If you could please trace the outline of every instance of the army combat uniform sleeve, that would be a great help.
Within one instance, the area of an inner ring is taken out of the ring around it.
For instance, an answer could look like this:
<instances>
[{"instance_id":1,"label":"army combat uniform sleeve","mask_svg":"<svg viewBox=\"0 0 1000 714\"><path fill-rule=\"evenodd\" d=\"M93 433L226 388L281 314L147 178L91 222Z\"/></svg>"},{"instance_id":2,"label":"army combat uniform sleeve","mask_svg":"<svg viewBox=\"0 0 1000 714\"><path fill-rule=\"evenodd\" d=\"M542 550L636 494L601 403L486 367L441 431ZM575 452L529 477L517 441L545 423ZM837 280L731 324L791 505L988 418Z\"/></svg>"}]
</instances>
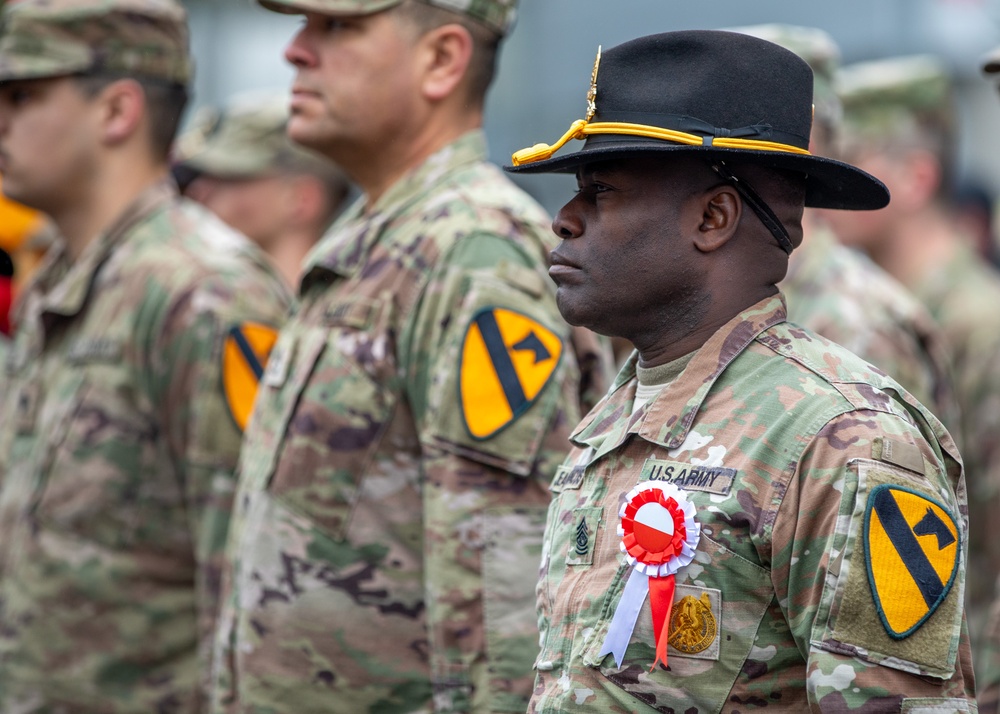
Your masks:
<instances>
[{"instance_id":1,"label":"army combat uniform sleeve","mask_svg":"<svg viewBox=\"0 0 1000 714\"><path fill-rule=\"evenodd\" d=\"M576 391L579 377L568 327L561 320L542 275L507 241L486 233L466 237L431 279L409 334L404 334L409 390L421 436L428 630L432 675L444 693L453 686L456 699L444 711L523 711L533 678L531 668L537 648L533 595L537 572L549 481L566 450L568 427L579 419ZM466 691L473 691L470 701L461 699Z\"/></svg>"},{"instance_id":2,"label":"army combat uniform sleeve","mask_svg":"<svg viewBox=\"0 0 1000 714\"><path fill-rule=\"evenodd\" d=\"M182 537L190 540L194 565L200 670L207 683L220 586L220 574L235 487L234 475L245 421L246 403L252 403L256 386L252 380L240 381L239 373L252 368L248 360L266 364L267 351L283 318L287 298L274 282L263 281L251 273L239 278L240 286L209 278L161 309L162 315L147 315L159 329L156 335L149 335L148 350L142 358L148 369L144 386L149 403L159 410L165 438L184 501L188 531Z\"/></svg>"},{"instance_id":3,"label":"army combat uniform sleeve","mask_svg":"<svg viewBox=\"0 0 1000 714\"><path fill-rule=\"evenodd\" d=\"M779 507L773 528L771 583L806 667L804 684L811 711L834 712L864 708L869 711L966 712L974 698L971 652L963 619L964 574L968 531L964 488L956 461L947 458L953 468L947 475L935 469L942 459L901 420L894 429L895 415L862 412L844 415L826 424L806 449ZM871 438L872 426L886 436Z\"/></svg>"}]
</instances>

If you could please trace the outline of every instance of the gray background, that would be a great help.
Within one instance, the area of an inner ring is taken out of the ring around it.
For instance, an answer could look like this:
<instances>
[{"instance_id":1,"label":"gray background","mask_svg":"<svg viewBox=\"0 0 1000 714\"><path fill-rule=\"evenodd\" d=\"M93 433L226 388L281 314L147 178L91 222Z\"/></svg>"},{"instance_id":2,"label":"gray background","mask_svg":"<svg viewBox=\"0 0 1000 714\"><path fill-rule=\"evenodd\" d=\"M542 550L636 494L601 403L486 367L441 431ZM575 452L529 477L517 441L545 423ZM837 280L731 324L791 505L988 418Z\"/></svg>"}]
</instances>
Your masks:
<instances>
[{"instance_id":1,"label":"gray background","mask_svg":"<svg viewBox=\"0 0 1000 714\"><path fill-rule=\"evenodd\" d=\"M518 23L504 45L498 77L488 101L486 123L493 160L507 164L512 151L541 141L552 143L574 119L582 118L596 46L610 47L643 34L682 29L705 29L774 22L820 27L830 33L841 47L844 63L900 54L933 53L945 60L954 74L960 106L959 177L980 182L992 191L1000 190L1000 94L978 71L984 53L1000 44L1000 0L759 0L716 0L709 2L666 0L522 0ZM250 0L183 0L190 14L193 51L197 65L194 105L222 103L238 92L259 89L285 89L293 73L282 57L283 48L300 23L299 18L266 12ZM573 182L571 178L546 176L516 179L553 212L568 198Z\"/></svg>"}]
</instances>

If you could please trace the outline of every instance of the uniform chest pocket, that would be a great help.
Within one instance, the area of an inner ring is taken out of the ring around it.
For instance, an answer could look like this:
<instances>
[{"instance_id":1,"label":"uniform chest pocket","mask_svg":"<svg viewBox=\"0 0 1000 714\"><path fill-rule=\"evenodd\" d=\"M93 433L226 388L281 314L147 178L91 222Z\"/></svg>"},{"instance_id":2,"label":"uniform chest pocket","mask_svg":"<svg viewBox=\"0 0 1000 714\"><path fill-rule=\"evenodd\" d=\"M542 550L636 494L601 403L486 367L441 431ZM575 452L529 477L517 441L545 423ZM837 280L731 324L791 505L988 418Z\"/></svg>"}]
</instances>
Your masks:
<instances>
[{"instance_id":1,"label":"uniform chest pocket","mask_svg":"<svg viewBox=\"0 0 1000 714\"><path fill-rule=\"evenodd\" d=\"M68 372L46 396L37 417L34 467L40 478L35 511L39 520L54 530L80 536L112 548L147 540L165 548L173 544L159 542L171 529L162 527L184 504L174 466L163 452L163 439L152 415L140 405L129 371L112 363L81 364Z\"/></svg>"},{"instance_id":2,"label":"uniform chest pocket","mask_svg":"<svg viewBox=\"0 0 1000 714\"><path fill-rule=\"evenodd\" d=\"M362 480L378 449L398 400L395 392L383 376L393 373L391 353L386 349L376 369L355 359L358 349L365 350L366 359L372 356L367 347L372 335L346 326L306 334L292 359L288 384L276 395L267 395L254 416L256 430L266 431L277 444L277 460L268 481L267 490L287 507L307 518L330 536L339 539L345 533L358 498Z\"/></svg>"},{"instance_id":3,"label":"uniform chest pocket","mask_svg":"<svg viewBox=\"0 0 1000 714\"><path fill-rule=\"evenodd\" d=\"M676 574L676 589L672 611L668 655L669 671L659 666L651 673L650 668L655 658L655 639L648 596L643 606L620 667L612 655L600 656L611 620L630 574L627 564L621 568L602 608L603 620L583 645L583 664L597 669L621 690L621 701L627 707L632 697L656 708L671 707L677 711L695 710L702 714L720 711L740 675L768 606L774 597L769 571L743 558L702 534L695 561Z\"/></svg>"}]
</instances>

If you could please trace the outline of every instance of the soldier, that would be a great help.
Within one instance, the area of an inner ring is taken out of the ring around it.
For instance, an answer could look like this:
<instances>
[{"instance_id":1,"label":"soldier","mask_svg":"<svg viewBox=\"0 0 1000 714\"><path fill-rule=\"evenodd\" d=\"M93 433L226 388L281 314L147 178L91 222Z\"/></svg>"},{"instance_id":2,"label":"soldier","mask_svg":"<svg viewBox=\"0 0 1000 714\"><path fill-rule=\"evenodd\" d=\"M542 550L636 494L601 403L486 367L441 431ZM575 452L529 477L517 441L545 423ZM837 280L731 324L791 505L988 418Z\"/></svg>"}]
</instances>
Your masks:
<instances>
[{"instance_id":1,"label":"soldier","mask_svg":"<svg viewBox=\"0 0 1000 714\"><path fill-rule=\"evenodd\" d=\"M863 250L910 289L926 305L943 332L953 375L960 415L958 433L970 488L970 563L968 585L969 622L976 651L1000 566L1000 544L991 527L1000 517L1000 355L1000 277L977 254L970 240L958 231L946 202L950 193L954 114L948 73L939 61L923 55L861 63L843 68L838 82L845 109L844 151L856 164L885 178L895 200L886 209L867 215L830 215L843 241Z\"/></svg>"},{"instance_id":2,"label":"soldier","mask_svg":"<svg viewBox=\"0 0 1000 714\"><path fill-rule=\"evenodd\" d=\"M573 449L553 484L538 595L542 647L530 711L772 711L974 712L970 649L963 625L965 490L956 445L937 419L894 381L836 344L786 321L784 301L776 286L786 272L788 255L801 239L802 206L872 210L888 203L884 185L855 167L808 153L813 80L807 63L781 47L748 35L714 31L682 31L642 37L597 55L587 111L554 146L541 144L514 154L514 172L576 172L579 193L557 213L552 227L562 240L552 257L559 309L569 322L630 339L639 351L621 370L612 391L572 433ZM552 157L571 138L587 139L581 151Z\"/></svg>"},{"instance_id":3,"label":"soldier","mask_svg":"<svg viewBox=\"0 0 1000 714\"><path fill-rule=\"evenodd\" d=\"M789 320L805 326L854 352L890 375L955 431L958 413L942 333L926 309L912 294L862 253L842 246L818 211L806 210L803 219L804 242L789 258L788 273L779 286L787 301ZM830 35L816 28L771 24L733 29L773 42L795 52L812 67L814 79L814 120L810 138L810 151L827 157L836 141L843 110L833 86L841 52Z\"/></svg>"},{"instance_id":4,"label":"soldier","mask_svg":"<svg viewBox=\"0 0 1000 714\"><path fill-rule=\"evenodd\" d=\"M24 0L4 6L0 36L0 164L7 196L51 215L61 235L18 302L18 329L6 363L0 411L0 710L9 714L203 712L221 566L242 428L254 397L257 372L289 304L287 291L258 248L200 207L179 198L168 171L168 154L187 95L191 70L185 12L174 0Z\"/></svg>"},{"instance_id":5,"label":"soldier","mask_svg":"<svg viewBox=\"0 0 1000 714\"><path fill-rule=\"evenodd\" d=\"M216 712L525 711L537 642L532 603L550 480L566 452L569 427L579 419L579 371L592 378L596 367L559 316L546 274L550 221L540 207L487 162L481 115L499 43L514 22L515 0L264 0L269 9L306 16L285 54L294 67L289 136L339 163L364 192L311 254L298 289L299 306L275 346L241 457L239 501L230 540L231 564L218 644Z\"/></svg>"},{"instance_id":6,"label":"soldier","mask_svg":"<svg viewBox=\"0 0 1000 714\"><path fill-rule=\"evenodd\" d=\"M235 98L221 113L211 112L212 118L193 127L178 141L179 151L174 168L175 175L186 174L184 194L203 204L228 224L261 246L291 286L296 285L303 259L319 240L345 202L351 185L341 170L326 159L291 142L285 132L289 114L287 95L255 95Z\"/></svg>"},{"instance_id":7,"label":"soldier","mask_svg":"<svg viewBox=\"0 0 1000 714\"><path fill-rule=\"evenodd\" d=\"M992 603L980 644L976 652L976 665L977 683L979 690L979 705L981 714L1000 714L1000 587L995 586ZM1000 70L1000 48L995 48L985 59L982 69L987 77L993 79ZM994 512L992 508L984 512L985 526L983 532L986 536L988 545L994 546L996 539L989 527ZM996 362L997 354L995 349L991 359L985 351L981 353L981 363L984 367ZM996 303L994 301L992 317L994 321L983 324L983 331L997 328L989 326L996 324ZM972 271L968 271L977 282L986 280L978 266ZM980 434L992 442L997 441L997 431L990 434ZM980 310L986 310L986 302L980 303L976 300ZM989 571L990 576L996 577L998 571L994 568ZM995 495L990 505L995 508ZM972 300L971 293L965 299Z\"/></svg>"}]
</instances>

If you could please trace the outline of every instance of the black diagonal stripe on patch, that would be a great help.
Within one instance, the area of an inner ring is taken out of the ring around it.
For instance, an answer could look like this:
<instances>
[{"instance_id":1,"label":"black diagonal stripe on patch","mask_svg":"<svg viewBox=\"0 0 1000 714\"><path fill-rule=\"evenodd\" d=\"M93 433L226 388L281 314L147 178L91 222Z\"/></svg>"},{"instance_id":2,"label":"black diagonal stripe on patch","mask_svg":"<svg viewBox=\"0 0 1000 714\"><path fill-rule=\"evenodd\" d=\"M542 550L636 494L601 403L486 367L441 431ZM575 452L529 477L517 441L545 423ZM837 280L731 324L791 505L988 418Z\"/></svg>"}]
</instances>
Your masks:
<instances>
[{"instance_id":1,"label":"black diagonal stripe on patch","mask_svg":"<svg viewBox=\"0 0 1000 714\"><path fill-rule=\"evenodd\" d=\"M235 327L230 330L230 335L234 340L241 353L258 381L262 378L264 369L242 331L240 327Z\"/></svg>"},{"instance_id":2,"label":"black diagonal stripe on patch","mask_svg":"<svg viewBox=\"0 0 1000 714\"><path fill-rule=\"evenodd\" d=\"M481 333L492 363L496 372L512 413L516 415L525 408L528 402L504 341L493 311L489 310L479 314L475 319Z\"/></svg>"},{"instance_id":3,"label":"black diagonal stripe on patch","mask_svg":"<svg viewBox=\"0 0 1000 714\"><path fill-rule=\"evenodd\" d=\"M944 586L906 521L890 489L886 489L875 495L874 507L887 534L917 585L928 607L934 607L944 590Z\"/></svg>"}]
</instances>

